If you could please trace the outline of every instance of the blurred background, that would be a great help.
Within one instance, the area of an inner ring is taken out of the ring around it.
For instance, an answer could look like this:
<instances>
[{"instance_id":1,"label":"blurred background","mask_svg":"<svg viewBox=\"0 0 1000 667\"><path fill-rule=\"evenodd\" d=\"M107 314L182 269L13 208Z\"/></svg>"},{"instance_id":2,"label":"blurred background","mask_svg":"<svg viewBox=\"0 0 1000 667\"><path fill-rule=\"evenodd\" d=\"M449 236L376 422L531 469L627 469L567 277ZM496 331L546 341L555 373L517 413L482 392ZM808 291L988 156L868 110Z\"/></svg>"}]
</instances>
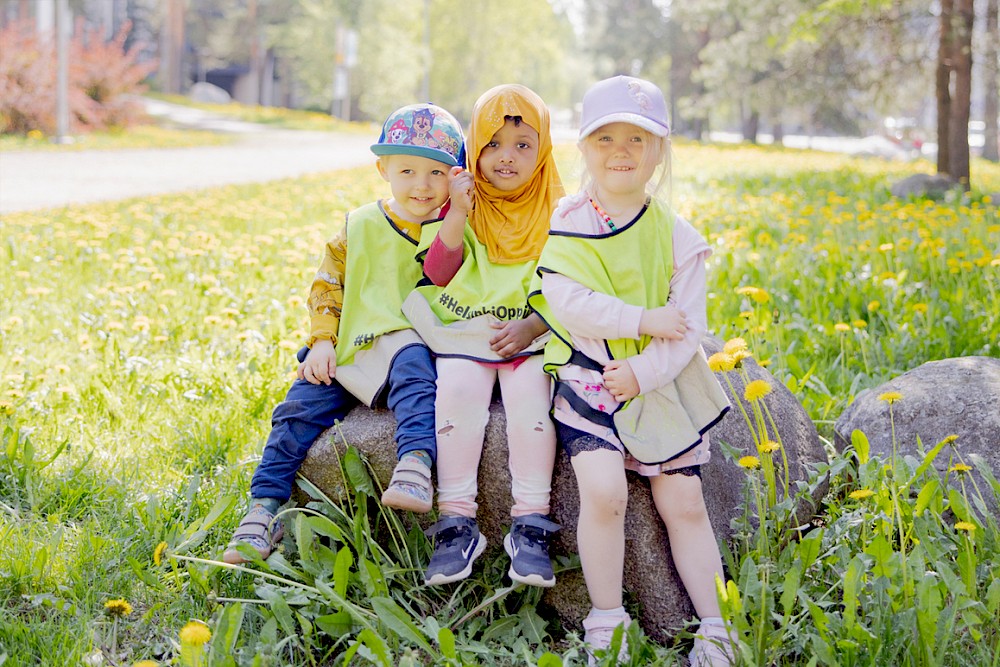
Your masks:
<instances>
[{"instance_id":1,"label":"blurred background","mask_svg":"<svg viewBox=\"0 0 1000 667\"><path fill-rule=\"evenodd\" d=\"M89 125L130 123L130 110L124 101L99 110L87 101L107 102L119 94L146 90L216 102L232 100L245 104L318 110L342 119L378 121L399 104L428 99L449 109L466 122L477 95L497 83L520 82L536 90L552 107L555 126L573 126L582 92L595 80L618 73L640 76L657 82L668 95L675 132L690 137L795 145L805 137L880 137L880 150L935 158L942 135L991 160L997 155L997 0L703 0L685 3L653 0L0 0L0 25L4 29L0 67L0 133L60 132L54 110L59 58L44 56L54 37L65 33L68 44L69 117L65 131L80 131ZM943 171L961 176L962 166L951 167L946 154Z\"/></svg>"}]
</instances>

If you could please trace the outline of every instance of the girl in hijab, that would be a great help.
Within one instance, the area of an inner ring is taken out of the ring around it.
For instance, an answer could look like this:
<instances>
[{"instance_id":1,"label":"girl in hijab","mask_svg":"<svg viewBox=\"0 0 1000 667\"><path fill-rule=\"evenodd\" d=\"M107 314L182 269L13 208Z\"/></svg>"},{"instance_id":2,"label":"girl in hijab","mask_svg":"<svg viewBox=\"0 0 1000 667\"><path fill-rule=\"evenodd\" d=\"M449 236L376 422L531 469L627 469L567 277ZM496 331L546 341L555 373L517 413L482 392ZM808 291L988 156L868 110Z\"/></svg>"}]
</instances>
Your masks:
<instances>
[{"instance_id":1,"label":"girl in hijab","mask_svg":"<svg viewBox=\"0 0 1000 667\"><path fill-rule=\"evenodd\" d=\"M512 486L512 526L503 543L511 559L510 578L534 586L553 587L555 578L548 552L548 539L559 527L548 518L556 435L549 414L551 403L551 382L542 369L541 351L548 336L546 325L527 306L528 289L548 233L550 218L564 192L552 154L549 111L540 97L525 86L507 83L488 90L475 103L469 137L470 171L455 166L449 174L451 205L443 220L421 233L425 280L404 304L404 311L436 356L438 377L436 405L438 500L440 520L427 531L434 539L434 553L425 574L426 584L439 585L468 578L476 558L482 554L487 544L476 523L478 470L494 387L498 381L507 420L507 438Z\"/></svg>"}]
</instances>

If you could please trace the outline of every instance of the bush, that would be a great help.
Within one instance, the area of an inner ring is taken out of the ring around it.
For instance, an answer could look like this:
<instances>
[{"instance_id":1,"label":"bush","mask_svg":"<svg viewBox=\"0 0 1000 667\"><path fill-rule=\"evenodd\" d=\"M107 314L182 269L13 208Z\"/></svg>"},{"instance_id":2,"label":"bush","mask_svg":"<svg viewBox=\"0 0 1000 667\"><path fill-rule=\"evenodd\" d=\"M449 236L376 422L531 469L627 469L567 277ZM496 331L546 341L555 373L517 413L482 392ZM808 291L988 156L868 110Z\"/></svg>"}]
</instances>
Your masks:
<instances>
[{"instance_id":1,"label":"bush","mask_svg":"<svg viewBox=\"0 0 1000 667\"><path fill-rule=\"evenodd\" d=\"M127 127L142 117L142 108L133 96L144 91L143 80L155 67L155 63L136 63L137 48L125 50L124 43L131 25L126 23L112 40L105 41L100 38L98 30L84 30L79 23L69 43L68 100L70 115L70 131L75 133ZM30 22L14 22L0 29L0 133L25 134L35 129L51 135L56 131L56 100L57 58L54 40L48 36L38 34Z\"/></svg>"}]
</instances>

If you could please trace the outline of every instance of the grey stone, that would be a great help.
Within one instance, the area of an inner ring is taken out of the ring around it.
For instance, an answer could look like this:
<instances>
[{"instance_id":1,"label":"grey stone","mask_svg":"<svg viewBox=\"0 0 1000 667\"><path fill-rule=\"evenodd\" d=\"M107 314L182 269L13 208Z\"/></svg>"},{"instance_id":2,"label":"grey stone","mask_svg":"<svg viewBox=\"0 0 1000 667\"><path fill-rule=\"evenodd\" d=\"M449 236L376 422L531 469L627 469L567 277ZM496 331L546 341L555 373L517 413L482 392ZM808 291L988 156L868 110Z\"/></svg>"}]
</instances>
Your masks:
<instances>
[{"instance_id":1,"label":"grey stone","mask_svg":"<svg viewBox=\"0 0 1000 667\"><path fill-rule=\"evenodd\" d=\"M640 621L647 634L662 642L695 614L670 557L666 531L653 504L647 481L629 474L629 502L626 520L626 550L625 587L641 609ZM363 453L383 485L387 483L396 460L393 439L395 423L391 412L358 408L348 415L344 423L324 434L311 450L301 472L334 499L339 497L342 487L337 465L338 449L346 441ZM703 469L704 496L717 539L724 540L732 536L731 521L743 513L745 471L723 456L719 443L727 443L741 455L756 453L748 427L740 411L733 408L710 433L713 443L713 458ZM490 546L483 558L507 558L500 545L510 523L509 512L512 503L505 436L505 417L500 403L492 404L479 477L479 525ZM773 391L765 400L778 426L788 456L791 482L808 478L807 467L827 460L815 427L795 397L765 369L751 360L743 361L750 379L762 379L772 383ZM553 482L552 518L563 526L551 545L552 556L576 554L576 523L580 505L576 480L567 456L558 454ZM591 606L581 571L561 573L555 587L548 590L542 600L552 607L566 628L577 628ZM799 510L803 521L811 517L826 489L823 484ZM704 343L708 355L721 349L721 341L709 338ZM737 391L742 393L742 382L732 377ZM424 527L433 520L430 515L420 518Z\"/></svg>"},{"instance_id":2,"label":"grey stone","mask_svg":"<svg viewBox=\"0 0 1000 667\"><path fill-rule=\"evenodd\" d=\"M961 188L960 184L945 175L936 174L932 175L919 173L912 175L893 184L890 188L890 193L897 198L922 197L929 197L937 199L944 197L949 191Z\"/></svg>"},{"instance_id":3,"label":"grey stone","mask_svg":"<svg viewBox=\"0 0 1000 667\"><path fill-rule=\"evenodd\" d=\"M208 82L195 82L191 87L188 93L188 97L197 102L216 104L226 104L232 101L230 94L224 89Z\"/></svg>"},{"instance_id":4,"label":"grey stone","mask_svg":"<svg viewBox=\"0 0 1000 667\"><path fill-rule=\"evenodd\" d=\"M1000 359L982 356L970 356L928 362L893 379L879 387L861 392L835 423L835 446L840 452L849 444L854 430L861 430L869 439L871 453L887 460L892 457L894 428L897 453L916 455L918 438L925 452L950 435L958 435L955 445L960 456L968 462L970 455L978 455L987 463L994 475L1000 475ZM977 470L972 475L995 511L998 501ZM889 404L877 397L887 392L898 392L903 397L892 404L892 421ZM949 466L948 452L942 452L935 461L935 467L941 472Z\"/></svg>"}]
</instances>

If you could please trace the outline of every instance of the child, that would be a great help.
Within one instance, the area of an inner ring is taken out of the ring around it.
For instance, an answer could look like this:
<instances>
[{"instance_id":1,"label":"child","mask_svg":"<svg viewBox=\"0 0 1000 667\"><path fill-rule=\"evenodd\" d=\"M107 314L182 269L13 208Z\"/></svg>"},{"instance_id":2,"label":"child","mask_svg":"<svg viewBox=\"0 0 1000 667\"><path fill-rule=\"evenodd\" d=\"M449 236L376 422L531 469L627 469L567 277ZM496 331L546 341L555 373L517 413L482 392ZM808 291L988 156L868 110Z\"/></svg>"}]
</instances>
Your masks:
<instances>
[{"instance_id":1,"label":"child","mask_svg":"<svg viewBox=\"0 0 1000 667\"><path fill-rule=\"evenodd\" d=\"M451 169L451 206L435 237L425 230L421 245L427 250L423 271L434 284L422 287L405 302L403 310L437 356L438 507L442 518L427 533L435 538L435 549L424 578L430 586L466 579L487 544L476 523L477 476L494 384L498 379L506 414L513 503L511 529L503 544L512 561L508 574L513 580L536 586L554 586L555 578L548 554L548 539L559 527L548 519L552 471L555 453L555 431L548 413L551 400L551 382L542 369L541 349L544 341L536 339L547 331L541 320L526 307L527 290L548 231L548 221L563 190L551 152L549 112L539 96L522 85L500 85L483 94L474 107L470 130L470 154L474 159L472 173Z\"/></svg>"},{"instance_id":2,"label":"child","mask_svg":"<svg viewBox=\"0 0 1000 667\"><path fill-rule=\"evenodd\" d=\"M728 410L728 400L706 363L699 344L707 329L705 260L712 251L693 227L652 195L665 181L669 167L668 123L663 95L655 85L633 77L620 76L596 83L584 97L579 145L586 170L584 191L562 200L553 218L549 239L540 259L530 302L554 332L545 349L545 368L557 379L553 410L560 441L570 457L580 491L578 542L582 566L593 608L583 624L590 650L608 648L614 629L631 623L623 607L624 521L627 498L626 469L648 477L654 501L667 530L674 562L702 623L691 656L691 665L729 665L732 652L716 599L715 576L723 577L722 561L702 496L700 468L710 457L706 433Z\"/></svg>"},{"instance_id":3,"label":"child","mask_svg":"<svg viewBox=\"0 0 1000 667\"><path fill-rule=\"evenodd\" d=\"M360 401L370 406L385 402L397 419L396 442L399 460L381 502L389 507L427 513L432 507L431 467L436 455L434 409L436 372L430 353L399 310L403 299L421 279L421 268L415 257L422 223L437 219L449 195L448 169L465 164L464 138L458 121L446 111L429 103L404 106L387 117L379 141L371 147L381 177L389 183L392 198L367 204L348 214L344 229L326 246L325 255L310 292L311 333L307 348L299 354L298 376L283 402L274 409L271 432L252 482L250 509L235 532L223 559L230 563L246 562L237 545L250 545L265 559L280 539L284 529L274 514L290 497L294 477L316 437L347 414ZM421 146L409 141L421 132Z\"/></svg>"}]
</instances>

